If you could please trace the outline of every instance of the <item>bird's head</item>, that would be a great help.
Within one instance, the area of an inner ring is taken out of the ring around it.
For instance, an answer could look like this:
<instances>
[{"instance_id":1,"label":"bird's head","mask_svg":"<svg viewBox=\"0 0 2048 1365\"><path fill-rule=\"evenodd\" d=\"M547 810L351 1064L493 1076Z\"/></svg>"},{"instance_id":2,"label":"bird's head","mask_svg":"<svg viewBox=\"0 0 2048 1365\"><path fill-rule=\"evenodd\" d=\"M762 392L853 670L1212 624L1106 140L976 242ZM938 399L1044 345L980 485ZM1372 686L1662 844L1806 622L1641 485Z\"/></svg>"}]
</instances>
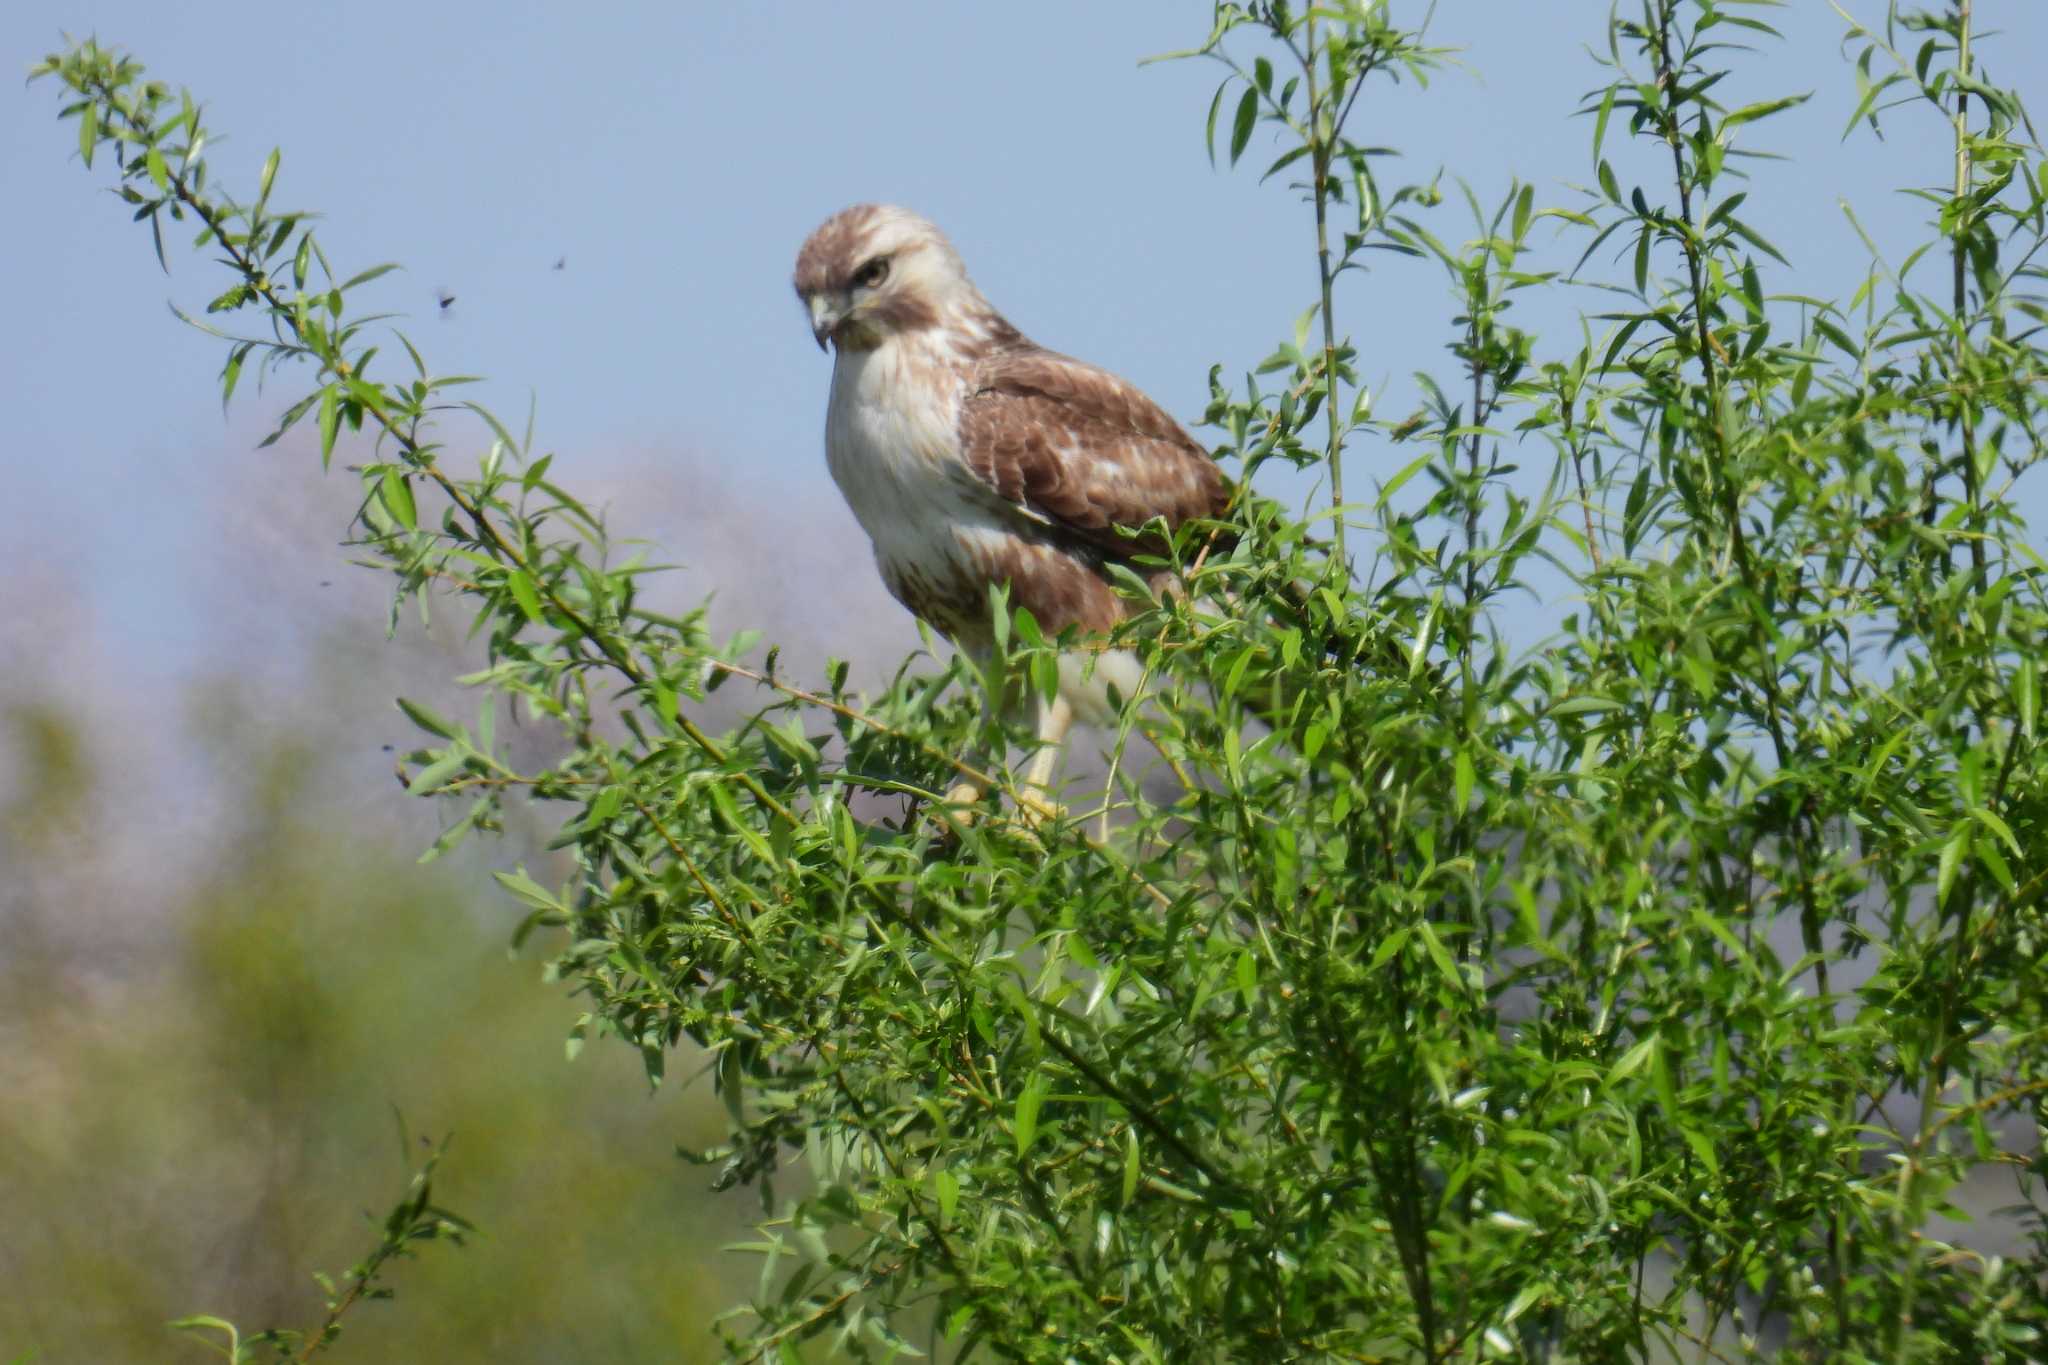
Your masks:
<instances>
[{"instance_id":1,"label":"bird's head","mask_svg":"<svg viewBox=\"0 0 2048 1365\"><path fill-rule=\"evenodd\" d=\"M836 213L809 235L797 258L793 284L808 311L813 333L822 350L830 340L842 351L874 349L893 336L936 326L950 314L988 307L968 277L959 256L934 224L913 212L893 206L860 204Z\"/></svg>"}]
</instances>

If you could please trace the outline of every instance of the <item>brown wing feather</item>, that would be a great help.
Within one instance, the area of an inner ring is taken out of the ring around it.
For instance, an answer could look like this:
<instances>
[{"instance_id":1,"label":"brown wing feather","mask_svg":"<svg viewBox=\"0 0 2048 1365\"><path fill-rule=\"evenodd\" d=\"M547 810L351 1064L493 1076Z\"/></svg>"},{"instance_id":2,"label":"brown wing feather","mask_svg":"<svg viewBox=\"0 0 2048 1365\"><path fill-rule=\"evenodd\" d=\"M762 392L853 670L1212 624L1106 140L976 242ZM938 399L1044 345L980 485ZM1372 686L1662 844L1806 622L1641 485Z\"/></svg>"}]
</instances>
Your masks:
<instances>
[{"instance_id":1,"label":"brown wing feather","mask_svg":"<svg viewBox=\"0 0 2048 1365\"><path fill-rule=\"evenodd\" d=\"M1191 519L1221 517L1229 502L1230 486L1208 453L1153 401L1119 377L1068 357L1029 345L1000 351L977 362L958 425L967 466L997 494L1117 557L1163 550L1158 537L1121 537L1115 528L1137 529L1158 516L1171 531Z\"/></svg>"}]
</instances>

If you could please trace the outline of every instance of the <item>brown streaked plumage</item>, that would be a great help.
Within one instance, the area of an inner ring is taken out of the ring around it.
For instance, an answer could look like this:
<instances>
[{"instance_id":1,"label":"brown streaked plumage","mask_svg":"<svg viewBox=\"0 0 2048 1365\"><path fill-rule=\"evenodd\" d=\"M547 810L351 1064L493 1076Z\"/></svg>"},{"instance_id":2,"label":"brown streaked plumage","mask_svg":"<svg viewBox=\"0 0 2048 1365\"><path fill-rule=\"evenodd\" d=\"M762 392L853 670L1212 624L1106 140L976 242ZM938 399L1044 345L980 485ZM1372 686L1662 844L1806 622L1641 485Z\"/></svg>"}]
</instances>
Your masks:
<instances>
[{"instance_id":1,"label":"brown streaked plumage","mask_svg":"<svg viewBox=\"0 0 2048 1365\"><path fill-rule=\"evenodd\" d=\"M1005 498L1029 508L1115 557L1165 549L1156 533L1135 540L1118 534L1118 527L1135 531L1160 518L1170 531L1192 519L1221 517L1229 502L1229 487L1209 454L1149 398L1116 376L1022 341L994 351L974 367L960 422L963 455L974 472Z\"/></svg>"},{"instance_id":2,"label":"brown streaked plumage","mask_svg":"<svg viewBox=\"0 0 2048 1365\"><path fill-rule=\"evenodd\" d=\"M827 465L873 544L878 567L893 596L973 655L990 649L988 589L1002 583L1050 636L1069 627L1100 636L1128 614L1105 566L1164 549L1152 521L1174 530L1192 520L1223 516L1231 488L1203 447L1144 393L1111 373L1031 343L987 303L947 239L927 220L900 208L860 204L833 216L812 233L798 256L793 284L810 313L815 338L836 351L826 429ZM1089 648L1063 662L1060 692L1038 717L1042 746L1027 781L1042 790L1059 739L1072 718L1106 719L1108 684L1130 698L1141 680L1137 661L1124 651Z\"/></svg>"}]
</instances>

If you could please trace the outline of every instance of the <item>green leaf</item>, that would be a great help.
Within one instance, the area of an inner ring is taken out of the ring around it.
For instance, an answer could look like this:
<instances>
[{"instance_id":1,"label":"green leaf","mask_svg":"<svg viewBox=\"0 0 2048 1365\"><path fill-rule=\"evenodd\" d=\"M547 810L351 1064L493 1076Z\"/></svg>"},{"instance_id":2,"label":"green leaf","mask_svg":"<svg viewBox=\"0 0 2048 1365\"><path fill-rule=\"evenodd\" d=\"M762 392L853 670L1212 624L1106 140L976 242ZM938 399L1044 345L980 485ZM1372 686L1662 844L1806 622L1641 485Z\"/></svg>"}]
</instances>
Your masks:
<instances>
[{"instance_id":1,"label":"green leaf","mask_svg":"<svg viewBox=\"0 0 2048 1365\"><path fill-rule=\"evenodd\" d=\"M1996 844L1986 841L1973 841L1973 848L1978 860L1992 875L2001 888L2010 894L2017 890L2017 880Z\"/></svg>"},{"instance_id":2,"label":"green leaf","mask_svg":"<svg viewBox=\"0 0 2048 1365\"><path fill-rule=\"evenodd\" d=\"M281 159L281 148L274 147L267 157L260 173L256 213L260 217L267 203ZM301 288L303 284L303 270L301 270Z\"/></svg>"},{"instance_id":3,"label":"green leaf","mask_svg":"<svg viewBox=\"0 0 2048 1365\"><path fill-rule=\"evenodd\" d=\"M1432 597L1428 610L1409 650L1407 677L1412 682L1421 675L1438 630L1443 602L1443 593L1440 588Z\"/></svg>"},{"instance_id":4,"label":"green leaf","mask_svg":"<svg viewBox=\"0 0 2048 1365\"><path fill-rule=\"evenodd\" d=\"M1720 1172L1718 1156L1712 1141L1694 1125L1689 1123L1680 1127L1680 1135L1705 1169L1710 1179L1718 1179Z\"/></svg>"},{"instance_id":5,"label":"green leaf","mask_svg":"<svg viewBox=\"0 0 2048 1365\"><path fill-rule=\"evenodd\" d=\"M384 263L369 268L351 277L339 287L339 293L345 293L359 285L378 278L402 267L395 263Z\"/></svg>"},{"instance_id":6,"label":"green leaf","mask_svg":"<svg viewBox=\"0 0 2048 1365\"><path fill-rule=\"evenodd\" d=\"M1038 1134L1038 1116L1046 1091L1044 1072L1034 1072L1019 1093L1014 1106L1014 1137L1016 1153L1020 1158L1028 1152Z\"/></svg>"},{"instance_id":7,"label":"green leaf","mask_svg":"<svg viewBox=\"0 0 2048 1365\"><path fill-rule=\"evenodd\" d=\"M541 886L520 870L510 872L496 871L491 875L511 894L531 908L558 912L566 914L570 908L560 897Z\"/></svg>"},{"instance_id":8,"label":"green leaf","mask_svg":"<svg viewBox=\"0 0 2048 1365\"><path fill-rule=\"evenodd\" d=\"M463 772L468 764L468 755L459 750L449 750L411 776L406 788L412 794L424 796L431 795L452 779Z\"/></svg>"},{"instance_id":9,"label":"green leaf","mask_svg":"<svg viewBox=\"0 0 2048 1365\"><path fill-rule=\"evenodd\" d=\"M246 358L253 343L245 343L232 348L222 373L222 405L224 410L228 405L237 384Z\"/></svg>"},{"instance_id":10,"label":"green leaf","mask_svg":"<svg viewBox=\"0 0 2048 1365\"><path fill-rule=\"evenodd\" d=\"M170 1329L195 1336L205 1332L217 1332L226 1338L225 1343L211 1347L233 1365L243 1365L249 1358L241 1344L238 1328L234 1324L218 1317L209 1315L194 1315L173 1320L167 1324ZM15 1365L28 1365L33 1355L15 1357Z\"/></svg>"},{"instance_id":11,"label":"green leaf","mask_svg":"<svg viewBox=\"0 0 2048 1365\"><path fill-rule=\"evenodd\" d=\"M1811 96L1811 92L1759 102L1744 106L1727 115L1722 121L1721 127L1724 132L1746 123L1767 118L1786 109L1805 103Z\"/></svg>"},{"instance_id":12,"label":"green leaf","mask_svg":"<svg viewBox=\"0 0 2048 1365\"><path fill-rule=\"evenodd\" d=\"M1617 96L1617 86L1610 85L1605 91L1597 113L1592 143L1592 156L1596 167L1604 164L1601 159L1605 135ZM1609 196L1618 199L1618 194Z\"/></svg>"},{"instance_id":13,"label":"green leaf","mask_svg":"<svg viewBox=\"0 0 2048 1365\"><path fill-rule=\"evenodd\" d=\"M1229 161L1234 166L1247 146L1256 122L1258 107L1258 95L1255 89L1247 88L1239 101L1233 121L1229 150Z\"/></svg>"},{"instance_id":14,"label":"green leaf","mask_svg":"<svg viewBox=\"0 0 2048 1365\"><path fill-rule=\"evenodd\" d=\"M1432 448L1408 463L1381 486L1375 500L1376 509L1384 509L1393 495L1419 472L1437 460L1438 452Z\"/></svg>"},{"instance_id":15,"label":"green leaf","mask_svg":"<svg viewBox=\"0 0 2048 1365\"><path fill-rule=\"evenodd\" d=\"M1730 217L1727 221L1727 226L1730 231L1763 252L1782 265L1790 265L1789 260L1772 244L1739 219Z\"/></svg>"},{"instance_id":16,"label":"green leaf","mask_svg":"<svg viewBox=\"0 0 2048 1365\"><path fill-rule=\"evenodd\" d=\"M2003 841L2015 856L2023 856L2020 846L2008 824L1994 812L1984 807L1972 807L1969 812L1971 816Z\"/></svg>"},{"instance_id":17,"label":"green leaf","mask_svg":"<svg viewBox=\"0 0 2048 1365\"><path fill-rule=\"evenodd\" d=\"M1120 1204L1127 1208L1136 1192L1141 1171L1141 1155L1137 1129L1134 1124L1126 1126Z\"/></svg>"},{"instance_id":18,"label":"green leaf","mask_svg":"<svg viewBox=\"0 0 2048 1365\"><path fill-rule=\"evenodd\" d=\"M458 728L425 706L401 697L396 699L396 704L406 716L422 729L441 738L452 740L457 738Z\"/></svg>"},{"instance_id":19,"label":"green leaf","mask_svg":"<svg viewBox=\"0 0 2048 1365\"><path fill-rule=\"evenodd\" d=\"M772 865L778 862L774 850L741 814L726 781L714 780L705 785L714 806L728 827L761 860Z\"/></svg>"},{"instance_id":20,"label":"green leaf","mask_svg":"<svg viewBox=\"0 0 2048 1365\"><path fill-rule=\"evenodd\" d=\"M1283 153L1272 162L1260 176L1261 184L1297 161L1313 153L1313 148L1306 144L1300 144Z\"/></svg>"},{"instance_id":21,"label":"green leaf","mask_svg":"<svg viewBox=\"0 0 2048 1365\"><path fill-rule=\"evenodd\" d=\"M99 128L97 103L87 101L81 113L79 135L79 151L88 170L91 166L98 139Z\"/></svg>"},{"instance_id":22,"label":"green leaf","mask_svg":"<svg viewBox=\"0 0 2048 1365\"><path fill-rule=\"evenodd\" d=\"M417 530L417 518L413 495L408 480L397 466L386 465L380 478L380 496L387 510L408 531Z\"/></svg>"},{"instance_id":23,"label":"green leaf","mask_svg":"<svg viewBox=\"0 0 2048 1365\"><path fill-rule=\"evenodd\" d=\"M331 383L322 387L319 396L319 416L318 421L321 446L321 462L323 470L329 467L338 429L339 413L339 386Z\"/></svg>"},{"instance_id":24,"label":"green leaf","mask_svg":"<svg viewBox=\"0 0 2048 1365\"><path fill-rule=\"evenodd\" d=\"M1463 994L1468 990L1468 984L1433 926L1426 920L1417 920L1414 926L1417 935L1422 941L1429 956L1446 983L1456 993Z\"/></svg>"},{"instance_id":25,"label":"green leaf","mask_svg":"<svg viewBox=\"0 0 2048 1365\"><path fill-rule=\"evenodd\" d=\"M529 620L537 625L545 625L545 616L541 599L531 575L525 569L515 569L506 574L506 585L516 603Z\"/></svg>"},{"instance_id":26,"label":"green leaf","mask_svg":"<svg viewBox=\"0 0 2048 1365\"><path fill-rule=\"evenodd\" d=\"M1658 1045L1657 1035L1652 1034L1642 1038L1625 1052L1608 1071L1603 1084L1607 1089L1637 1072L1650 1060Z\"/></svg>"},{"instance_id":27,"label":"green leaf","mask_svg":"<svg viewBox=\"0 0 2048 1365\"><path fill-rule=\"evenodd\" d=\"M1937 904L1945 907L1954 883L1972 844L1971 828L1967 825L1958 823L1943 847L1939 858L1937 882Z\"/></svg>"}]
</instances>

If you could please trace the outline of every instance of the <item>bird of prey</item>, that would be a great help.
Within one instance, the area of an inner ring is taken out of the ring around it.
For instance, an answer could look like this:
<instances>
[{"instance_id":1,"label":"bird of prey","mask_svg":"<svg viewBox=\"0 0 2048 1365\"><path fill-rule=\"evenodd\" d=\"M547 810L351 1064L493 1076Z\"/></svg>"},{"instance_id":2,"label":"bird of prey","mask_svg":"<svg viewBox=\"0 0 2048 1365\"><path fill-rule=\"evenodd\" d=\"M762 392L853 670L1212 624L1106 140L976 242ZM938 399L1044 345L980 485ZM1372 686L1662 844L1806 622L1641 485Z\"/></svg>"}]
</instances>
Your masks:
<instances>
[{"instance_id":1,"label":"bird of prey","mask_svg":"<svg viewBox=\"0 0 2048 1365\"><path fill-rule=\"evenodd\" d=\"M836 350L824 436L829 471L870 540L882 579L897 600L977 660L993 650L989 588L1006 584L1012 606L1026 608L1049 637L1072 626L1094 645L1061 656L1057 694L1035 699L1037 746L1022 790L1028 818L1058 810L1045 795L1059 747L1071 723L1107 720L1111 683L1124 699L1136 696L1142 669L1131 652L1104 648L1100 639L1131 610L1113 586L1107 567L1146 554L1164 550L1157 522L1171 532L1190 520L1223 516L1231 488L1209 454L1170 416L1128 381L1029 341L982 297L953 246L932 222L903 208L862 203L833 215L812 233L799 252L793 280L820 347ZM981 793L966 783L947 794L950 801L974 801Z\"/></svg>"}]
</instances>

